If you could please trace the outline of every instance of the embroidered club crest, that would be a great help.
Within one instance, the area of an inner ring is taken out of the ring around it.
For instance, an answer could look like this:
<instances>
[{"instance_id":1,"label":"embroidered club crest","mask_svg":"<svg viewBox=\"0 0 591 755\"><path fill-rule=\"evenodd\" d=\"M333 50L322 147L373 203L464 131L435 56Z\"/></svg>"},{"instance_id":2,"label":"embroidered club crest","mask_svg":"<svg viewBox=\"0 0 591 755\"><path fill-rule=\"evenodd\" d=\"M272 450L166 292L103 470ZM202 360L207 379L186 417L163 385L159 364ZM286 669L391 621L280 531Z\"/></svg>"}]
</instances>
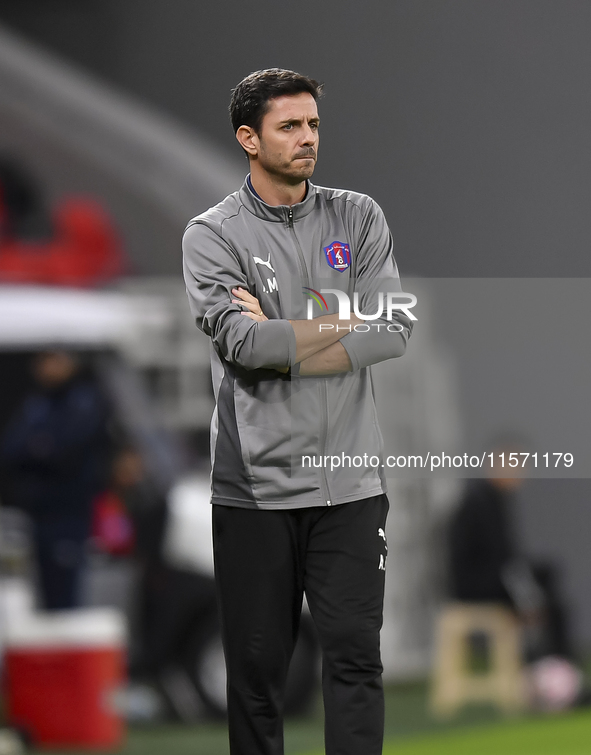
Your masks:
<instances>
[{"instance_id":1,"label":"embroidered club crest","mask_svg":"<svg viewBox=\"0 0 591 755\"><path fill-rule=\"evenodd\" d=\"M351 257L349 244L338 241L334 241L328 246L323 248L324 250L328 264L334 269L340 272L350 267L351 261Z\"/></svg>"}]
</instances>

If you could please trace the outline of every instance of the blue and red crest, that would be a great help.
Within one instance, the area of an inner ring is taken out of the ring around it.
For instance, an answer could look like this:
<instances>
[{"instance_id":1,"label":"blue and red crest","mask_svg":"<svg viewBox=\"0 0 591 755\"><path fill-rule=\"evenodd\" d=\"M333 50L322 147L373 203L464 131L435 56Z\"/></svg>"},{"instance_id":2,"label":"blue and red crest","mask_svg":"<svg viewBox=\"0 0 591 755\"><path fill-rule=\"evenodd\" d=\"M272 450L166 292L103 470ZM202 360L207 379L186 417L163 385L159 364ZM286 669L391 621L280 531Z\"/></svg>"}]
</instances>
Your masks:
<instances>
[{"instance_id":1,"label":"blue and red crest","mask_svg":"<svg viewBox=\"0 0 591 755\"><path fill-rule=\"evenodd\" d=\"M323 248L324 250L328 264L334 269L341 272L350 267L351 261L350 247L348 243L338 241L334 241L328 246Z\"/></svg>"}]
</instances>

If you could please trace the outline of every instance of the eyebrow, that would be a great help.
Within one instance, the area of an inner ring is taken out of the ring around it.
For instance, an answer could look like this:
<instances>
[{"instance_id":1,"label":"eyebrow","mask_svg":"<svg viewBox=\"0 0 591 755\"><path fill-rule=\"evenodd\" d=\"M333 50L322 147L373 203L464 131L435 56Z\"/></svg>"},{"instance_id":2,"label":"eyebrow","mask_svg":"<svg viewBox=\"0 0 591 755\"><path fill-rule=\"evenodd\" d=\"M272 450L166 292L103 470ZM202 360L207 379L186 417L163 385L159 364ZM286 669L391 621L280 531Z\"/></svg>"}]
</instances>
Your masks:
<instances>
[{"instance_id":1,"label":"eyebrow","mask_svg":"<svg viewBox=\"0 0 591 755\"><path fill-rule=\"evenodd\" d=\"M280 126L290 124L301 124L303 119L297 118L290 118L292 119L287 119L279 123ZM308 122L310 122L319 123L320 121L319 117L312 117L314 118L310 118Z\"/></svg>"}]
</instances>

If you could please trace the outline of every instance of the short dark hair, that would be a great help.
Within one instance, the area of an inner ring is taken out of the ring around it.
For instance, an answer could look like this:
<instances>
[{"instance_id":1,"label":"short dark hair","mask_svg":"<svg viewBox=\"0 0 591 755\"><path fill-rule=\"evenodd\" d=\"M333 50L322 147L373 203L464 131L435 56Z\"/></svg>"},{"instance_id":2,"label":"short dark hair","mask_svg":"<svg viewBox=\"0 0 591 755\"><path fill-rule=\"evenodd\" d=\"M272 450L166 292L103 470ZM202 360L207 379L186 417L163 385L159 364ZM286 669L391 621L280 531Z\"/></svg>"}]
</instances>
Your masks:
<instances>
[{"instance_id":1,"label":"short dark hair","mask_svg":"<svg viewBox=\"0 0 591 755\"><path fill-rule=\"evenodd\" d=\"M232 96L229 108L231 122L235 133L243 125L253 128L258 135L260 132L263 118L268 110L270 100L285 95L295 95L306 92L312 95L317 102L322 93L323 85L312 79L290 70L274 68L254 72L250 74L239 83L232 92Z\"/></svg>"}]
</instances>

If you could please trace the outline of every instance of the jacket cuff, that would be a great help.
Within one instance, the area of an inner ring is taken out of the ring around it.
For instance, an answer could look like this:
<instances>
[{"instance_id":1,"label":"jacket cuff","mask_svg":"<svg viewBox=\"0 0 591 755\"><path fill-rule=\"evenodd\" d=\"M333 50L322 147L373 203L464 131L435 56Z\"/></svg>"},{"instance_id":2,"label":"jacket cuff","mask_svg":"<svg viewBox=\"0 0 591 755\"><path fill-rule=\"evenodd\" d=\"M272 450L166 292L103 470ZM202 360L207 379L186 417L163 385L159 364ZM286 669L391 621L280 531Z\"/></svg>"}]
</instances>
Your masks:
<instances>
[{"instance_id":1,"label":"jacket cuff","mask_svg":"<svg viewBox=\"0 0 591 755\"><path fill-rule=\"evenodd\" d=\"M393 358L401 356L405 352L406 340L401 332L388 333L354 332L344 336L340 341L349 356L353 371Z\"/></svg>"},{"instance_id":2,"label":"jacket cuff","mask_svg":"<svg viewBox=\"0 0 591 755\"><path fill-rule=\"evenodd\" d=\"M356 355L356 351L353 344L350 339L347 341L349 333L348 335L339 340L341 344L345 349L349 357L352 367L352 371L354 372L360 369L360 365Z\"/></svg>"},{"instance_id":3,"label":"jacket cuff","mask_svg":"<svg viewBox=\"0 0 591 755\"><path fill-rule=\"evenodd\" d=\"M270 365L274 365L282 367L290 367L295 363L296 349L296 340L295 333L291 324L287 319L271 319L258 324L259 328L257 342L257 346L266 356L265 362Z\"/></svg>"}]
</instances>

